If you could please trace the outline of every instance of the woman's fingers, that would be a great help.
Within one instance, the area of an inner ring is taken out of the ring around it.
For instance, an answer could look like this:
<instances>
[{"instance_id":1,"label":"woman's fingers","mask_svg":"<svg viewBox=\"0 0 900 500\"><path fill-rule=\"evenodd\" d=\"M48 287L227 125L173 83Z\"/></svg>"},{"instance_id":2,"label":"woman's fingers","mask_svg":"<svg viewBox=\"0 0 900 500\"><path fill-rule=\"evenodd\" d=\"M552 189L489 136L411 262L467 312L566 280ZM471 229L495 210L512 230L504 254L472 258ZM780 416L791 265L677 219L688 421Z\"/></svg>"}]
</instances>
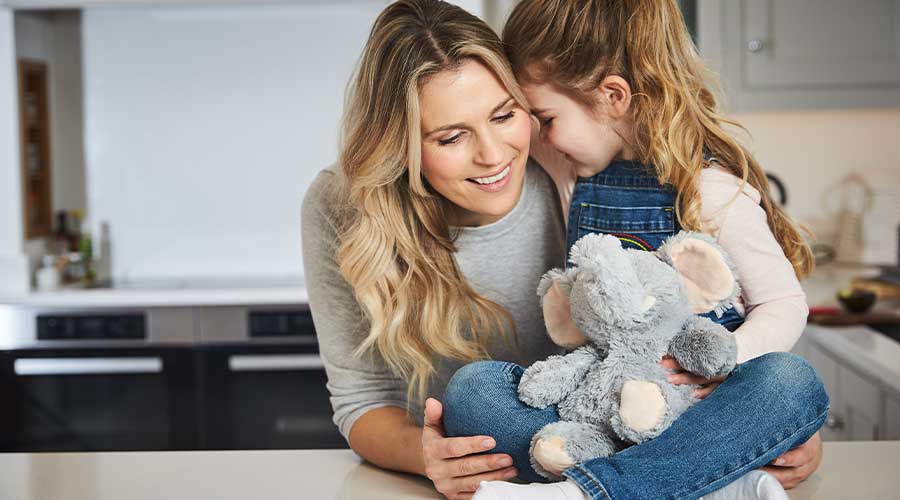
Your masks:
<instances>
[{"instance_id":1,"label":"woman's fingers","mask_svg":"<svg viewBox=\"0 0 900 500\"><path fill-rule=\"evenodd\" d=\"M435 485L440 492L449 498L458 498L455 495L470 493L475 492L482 481L504 480L508 480L516 477L517 473L516 469L512 467L508 467L503 469L469 476L452 478L435 481Z\"/></svg>"},{"instance_id":2,"label":"woman's fingers","mask_svg":"<svg viewBox=\"0 0 900 500\"><path fill-rule=\"evenodd\" d=\"M471 437L466 437L444 438L429 444L431 448L431 458L446 460L484 452L493 449L496 445L494 439L488 436L475 436Z\"/></svg>"},{"instance_id":3,"label":"woman's fingers","mask_svg":"<svg viewBox=\"0 0 900 500\"><path fill-rule=\"evenodd\" d=\"M498 470L502 470L512 466L512 460L510 456L505 454L493 454L489 455L480 455L455 459L448 461L449 472L451 477L462 477L476 475Z\"/></svg>"},{"instance_id":4,"label":"woman's fingers","mask_svg":"<svg viewBox=\"0 0 900 500\"><path fill-rule=\"evenodd\" d=\"M444 434L442 420L442 404L437 399L431 398L427 398L425 402L424 422L424 427L436 430L442 437Z\"/></svg>"}]
</instances>

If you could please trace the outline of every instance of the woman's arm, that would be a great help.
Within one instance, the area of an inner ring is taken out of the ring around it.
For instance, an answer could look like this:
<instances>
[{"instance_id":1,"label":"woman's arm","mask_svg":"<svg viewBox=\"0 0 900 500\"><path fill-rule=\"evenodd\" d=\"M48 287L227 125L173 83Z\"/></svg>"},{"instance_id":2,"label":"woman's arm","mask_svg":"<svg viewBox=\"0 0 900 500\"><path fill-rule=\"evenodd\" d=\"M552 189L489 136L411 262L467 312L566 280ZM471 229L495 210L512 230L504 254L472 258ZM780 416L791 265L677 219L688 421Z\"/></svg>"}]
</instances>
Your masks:
<instances>
[{"instance_id":1,"label":"woman's arm","mask_svg":"<svg viewBox=\"0 0 900 500\"><path fill-rule=\"evenodd\" d=\"M516 476L509 456L500 454L467 455L488 451L496 445L492 440L486 445L487 437L445 438L441 424L442 410L438 401L428 401L424 428L416 425L406 411L406 384L389 370L375 350L356 357L355 351L368 333L368 324L349 284L342 278L336 258L338 237L333 195L329 189L337 179L333 171L325 170L317 177L304 198L301 217L303 256L306 283L321 356L326 369L335 423L356 453L371 463L384 468L428 476L439 491L449 498L469 498L482 480L507 479Z\"/></svg>"},{"instance_id":2,"label":"woman's arm","mask_svg":"<svg viewBox=\"0 0 900 500\"><path fill-rule=\"evenodd\" d=\"M357 419L350 432L349 441L354 451L368 461L380 467L425 476L425 467L422 452L422 439L423 429L411 421L404 409L393 407L383 407L369 411Z\"/></svg>"},{"instance_id":3,"label":"woman's arm","mask_svg":"<svg viewBox=\"0 0 900 500\"><path fill-rule=\"evenodd\" d=\"M383 407L396 407L402 411L406 406L406 384L389 370L380 356L374 351L357 356L356 351L368 334L368 322L357 301L352 288L342 276L336 257L338 247L337 222L339 214L332 188L338 180L336 174L328 168L317 176L304 197L301 216L301 228L305 282L317 336L320 354L327 374L327 387L330 393L335 423L343 436L349 440L350 431L356 421L371 410Z\"/></svg>"}]
</instances>

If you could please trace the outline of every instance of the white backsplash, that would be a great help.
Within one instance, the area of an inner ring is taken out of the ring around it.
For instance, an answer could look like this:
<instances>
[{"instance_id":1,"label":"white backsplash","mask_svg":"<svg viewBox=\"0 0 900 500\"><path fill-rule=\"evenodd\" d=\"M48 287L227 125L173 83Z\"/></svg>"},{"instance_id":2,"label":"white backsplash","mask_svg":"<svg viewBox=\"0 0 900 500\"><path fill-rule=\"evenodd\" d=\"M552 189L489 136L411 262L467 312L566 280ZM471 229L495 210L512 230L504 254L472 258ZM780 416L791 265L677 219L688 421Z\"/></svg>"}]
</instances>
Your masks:
<instances>
[{"instance_id":1,"label":"white backsplash","mask_svg":"<svg viewBox=\"0 0 900 500\"><path fill-rule=\"evenodd\" d=\"M301 274L300 209L303 194L317 172L335 161L343 98L346 85L376 15L385 6L382 0L361 0L337 4L315 3L261 7L125 9L93 9L83 12L85 124L89 210L94 234L102 220L110 223L114 278L132 280L221 276L280 276Z\"/></svg>"}]
</instances>

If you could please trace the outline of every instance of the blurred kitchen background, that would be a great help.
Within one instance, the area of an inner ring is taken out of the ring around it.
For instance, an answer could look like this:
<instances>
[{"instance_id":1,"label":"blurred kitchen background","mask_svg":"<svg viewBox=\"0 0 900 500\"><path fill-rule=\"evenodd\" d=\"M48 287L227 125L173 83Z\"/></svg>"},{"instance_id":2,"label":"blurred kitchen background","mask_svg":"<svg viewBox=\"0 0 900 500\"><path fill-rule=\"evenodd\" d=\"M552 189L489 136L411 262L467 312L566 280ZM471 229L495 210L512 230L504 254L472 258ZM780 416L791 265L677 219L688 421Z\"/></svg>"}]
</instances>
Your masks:
<instances>
[{"instance_id":1,"label":"blurred kitchen background","mask_svg":"<svg viewBox=\"0 0 900 500\"><path fill-rule=\"evenodd\" d=\"M306 303L300 246L300 203L316 172L335 161L344 90L375 17L387 0L0 0L0 272L0 451L183 449L321 448L346 446L334 428L313 326ZM730 115L749 130L745 139L771 177L777 199L813 232L819 270L804 282L811 308L810 326L796 350L814 363L830 391L833 409L824 431L827 439L900 439L900 25L900 0L687 0L680 3L703 57L720 72ZM462 0L455 2L499 28L516 0Z\"/></svg>"}]
</instances>

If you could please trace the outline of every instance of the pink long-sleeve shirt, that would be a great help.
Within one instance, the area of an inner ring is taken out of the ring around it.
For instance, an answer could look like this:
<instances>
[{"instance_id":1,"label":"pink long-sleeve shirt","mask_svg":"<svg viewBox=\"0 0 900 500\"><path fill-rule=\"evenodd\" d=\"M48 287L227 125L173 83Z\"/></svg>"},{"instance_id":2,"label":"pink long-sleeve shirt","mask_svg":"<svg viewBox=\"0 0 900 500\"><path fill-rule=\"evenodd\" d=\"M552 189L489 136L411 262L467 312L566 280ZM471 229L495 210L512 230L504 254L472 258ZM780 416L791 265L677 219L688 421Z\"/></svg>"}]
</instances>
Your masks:
<instances>
[{"instance_id":1,"label":"pink long-sleeve shirt","mask_svg":"<svg viewBox=\"0 0 900 500\"><path fill-rule=\"evenodd\" d=\"M737 347L737 362L743 362L769 352L790 350L800 337L806 324L808 313L806 297L792 266L769 228L765 211L760 205L761 195L755 188L746 184L741 191L741 180L723 169L712 166L701 171L699 183L701 202L701 220L705 232L713 236L721 247L728 253L738 272L741 295L736 304L737 311L745 317L745 322L735 332ZM545 168L557 186L564 214L567 214L576 178L573 170L566 165L550 160Z\"/></svg>"}]
</instances>

